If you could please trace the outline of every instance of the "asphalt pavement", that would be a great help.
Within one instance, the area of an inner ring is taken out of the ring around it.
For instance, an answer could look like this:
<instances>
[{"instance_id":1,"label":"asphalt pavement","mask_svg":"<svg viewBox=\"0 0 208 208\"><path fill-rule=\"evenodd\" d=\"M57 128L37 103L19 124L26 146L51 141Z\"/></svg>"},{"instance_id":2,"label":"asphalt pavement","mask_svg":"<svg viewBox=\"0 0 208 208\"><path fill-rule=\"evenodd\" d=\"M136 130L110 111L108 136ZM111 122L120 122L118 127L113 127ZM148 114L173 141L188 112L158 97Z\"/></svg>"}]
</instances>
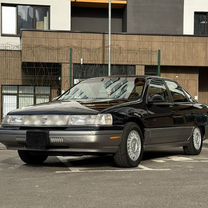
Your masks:
<instances>
[{"instance_id":1,"label":"asphalt pavement","mask_svg":"<svg viewBox=\"0 0 208 208\"><path fill-rule=\"evenodd\" d=\"M44 208L48 207L53 208L107 208L105 207L114 208L187 208L208 208L207 202L208 188L207 184L208 162L208 148L204 148L201 154L196 156L191 156L183 155L182 149L176 149L168 151L160 151L146 152L140 165L135 168L116 168L113 163L111 157L51 157L41 166L33 166L25 165L18 157L16 151L0 150L0 208Z\"/></svg>"}]
</instances>

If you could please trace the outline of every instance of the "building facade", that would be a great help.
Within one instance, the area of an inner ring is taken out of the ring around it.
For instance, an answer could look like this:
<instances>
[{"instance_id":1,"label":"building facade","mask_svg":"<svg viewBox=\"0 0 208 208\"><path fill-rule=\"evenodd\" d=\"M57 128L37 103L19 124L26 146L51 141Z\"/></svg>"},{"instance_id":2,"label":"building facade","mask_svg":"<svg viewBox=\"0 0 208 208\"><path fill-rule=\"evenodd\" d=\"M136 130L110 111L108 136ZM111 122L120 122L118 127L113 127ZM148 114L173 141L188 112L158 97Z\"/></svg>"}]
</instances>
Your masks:
<instances>
[{"instance_id":1,"label":"building facade","mask_svg":"<svg viewBox=\"0 0 208 208\"><path fill-rule=\"evenodd\" d=\"M11 0L0 0L1 11L0 62L0 118L4 117L8 111L25 106L49 101L67 89L79 80L97 76L105 76L108 72L108 0L50 0L29 0L25 1ZM208 87L207 83L208 71L208 2L204 0L117 0L112 0L112 74L126 74L130 75L139 74L157 75L158 62L161 66L161 75L176 80L189 90L193 96L201 102L208 103ZM161 57L158 56L161 51Z\"/></svg>"},{"instance_id":2,"label":"building facade","mask_svg":"<svg viewBox=\"0 0 208 208\"><path fill-rule=\"evenodd\" d=\"M71 5L70 1L66 0L20 0L0 0L0 9L1 13L0 18L1 25L0 30L0 49L19 50L20 48L20 42L21 30L27 29L36 30L71 30Z\"/></svg>"}]
</instances>

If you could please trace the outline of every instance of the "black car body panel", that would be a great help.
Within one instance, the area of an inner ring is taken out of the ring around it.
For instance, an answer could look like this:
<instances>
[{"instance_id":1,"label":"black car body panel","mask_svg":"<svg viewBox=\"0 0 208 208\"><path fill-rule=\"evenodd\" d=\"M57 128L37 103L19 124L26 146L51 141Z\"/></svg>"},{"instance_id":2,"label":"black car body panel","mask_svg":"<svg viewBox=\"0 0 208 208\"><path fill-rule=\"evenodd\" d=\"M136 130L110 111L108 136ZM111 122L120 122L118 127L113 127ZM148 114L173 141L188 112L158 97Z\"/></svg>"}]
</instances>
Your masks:
<instances>
[{"instance_id":1,"label":"black car body panel","mask_svg":"<svg viewBox=\"0 0 208 208\"><path fill-rule=\"evenodd\" d=\"M40 104L35 106L25 107L26 108L16 110L8 113L8 115L58 115L56 114L67 115L71 114L74 115L79 115L80 113L80 112L84 115L92 114L96 114L99 112L96 110L94 110L84 106L85 105L82 105L78 102L73 101L69 102L65 102L55 101L53 102L44 104Z\"/></svg>"}]
</instances>

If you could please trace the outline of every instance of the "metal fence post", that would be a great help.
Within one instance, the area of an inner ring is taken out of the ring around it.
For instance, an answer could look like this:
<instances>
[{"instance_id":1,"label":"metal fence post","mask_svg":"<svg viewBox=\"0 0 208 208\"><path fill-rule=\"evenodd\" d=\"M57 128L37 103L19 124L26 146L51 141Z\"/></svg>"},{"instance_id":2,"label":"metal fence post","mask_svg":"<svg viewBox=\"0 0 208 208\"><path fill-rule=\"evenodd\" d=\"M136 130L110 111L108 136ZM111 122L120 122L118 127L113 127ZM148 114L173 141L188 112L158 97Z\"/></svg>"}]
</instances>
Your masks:
<instances>
[{"instance_id":1,"label":"metal fence post","mask_svg":"<svg viewBox=\"0 0 208 208\"><path fill-rule=\"evenodd\" d=\"M159 48L158 53L158 62L157 65L158 63L157 74L159 76L161 76L161 51Z\"/></svg>"},{"instance_id":2,"label":"metal fence post","mask_svg":"<svg viewBox=\"0 0 208 208\"><path fill-rule=\"evenodd\" d=\"M71 47L70 49L70 57L69 70L69 74L70 88L73 86L73 66L72 59L73 59L72 55L73 51Z\"/></svg>"}]
</instances>

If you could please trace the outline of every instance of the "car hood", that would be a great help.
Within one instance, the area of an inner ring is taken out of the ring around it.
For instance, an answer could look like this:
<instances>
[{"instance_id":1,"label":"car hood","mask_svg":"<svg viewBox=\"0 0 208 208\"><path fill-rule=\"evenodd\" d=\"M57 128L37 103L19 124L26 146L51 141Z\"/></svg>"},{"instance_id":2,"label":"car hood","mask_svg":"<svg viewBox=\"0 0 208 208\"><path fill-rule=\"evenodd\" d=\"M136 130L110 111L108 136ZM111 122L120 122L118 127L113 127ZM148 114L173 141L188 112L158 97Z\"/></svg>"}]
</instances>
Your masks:
<instances>
[{"instance_id":1,"label":"car hood","mask_svg":"<svg viewBox=\"0 0 208 208\"><path fill-rule=\"evenodd\" d=\"M81 115L97 114L103 110L105 110L119 104L124 103L124 101L117 101L99 102L95 102L81 103L74 101L70 101L66 102L54 101L56 102L52 102L44 104L38 104L40 105L26 107L9 112L8 115L53 115L57 114L70 115L78 115L83 114Z\"/></svg>"},{"instance_id":2,"label":"car hood","mask_svg":"<svg viewBox=\"0 0 208 208\"><path fill-rule=\"evenodd\" d=\"M97 114L98 112L98 111L91 109L80 104L79 102L72 101L70 102L53 102L44 104L40 104L35 106L23 107L22 109L18 109L7 114L10 115L49 115L62 114L67 115L90 114Z\"/></svg>"}]
</instances>

